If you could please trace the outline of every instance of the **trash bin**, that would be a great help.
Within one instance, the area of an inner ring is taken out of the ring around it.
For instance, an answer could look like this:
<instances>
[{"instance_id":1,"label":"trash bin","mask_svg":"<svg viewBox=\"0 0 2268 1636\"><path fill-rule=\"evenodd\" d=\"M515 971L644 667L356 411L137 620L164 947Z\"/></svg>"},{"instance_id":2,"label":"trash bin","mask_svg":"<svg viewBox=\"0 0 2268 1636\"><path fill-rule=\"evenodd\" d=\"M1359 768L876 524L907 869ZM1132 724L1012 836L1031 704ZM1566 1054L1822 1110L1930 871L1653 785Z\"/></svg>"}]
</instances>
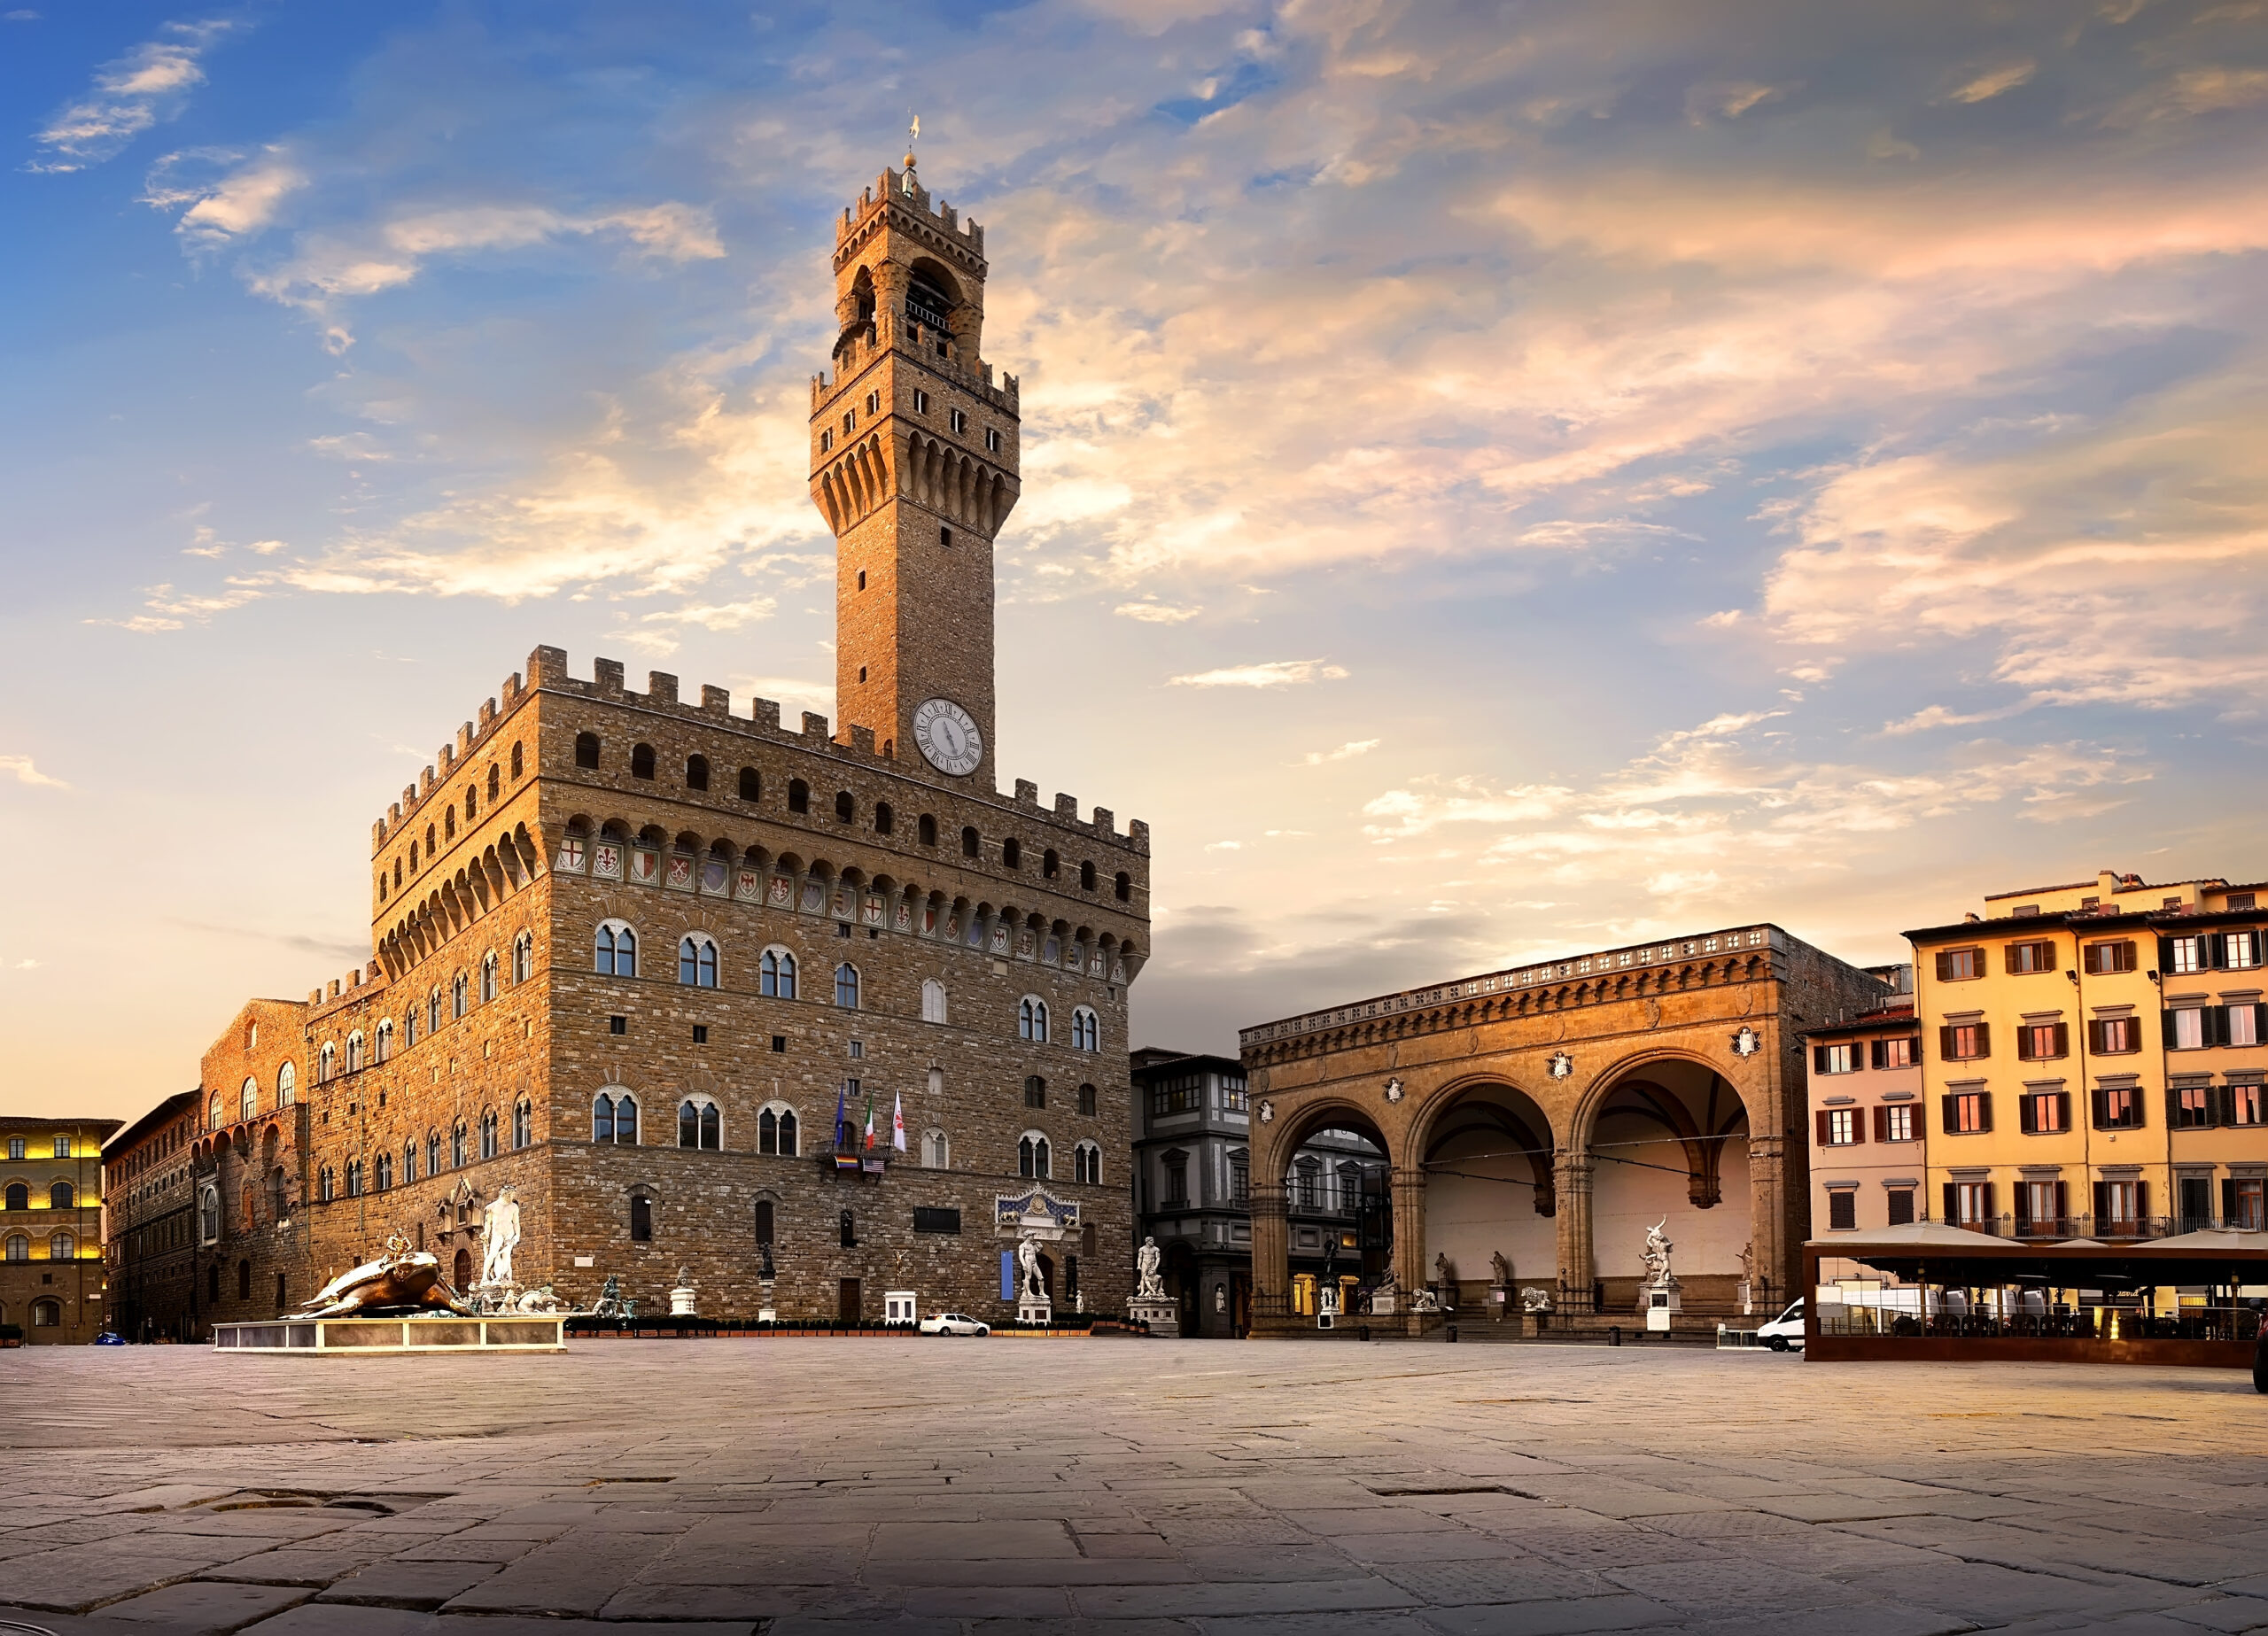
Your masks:
<instances>
[{"instance_id":1,"label":"trash bin","mask_svg":"<svg viewBox=\"0 0 2268 1636\"><path fill-rule=\"evenodd\" d=\"M1610 1346L1619 1347L1622 1345L1621 1331L1621 1327L1618 1324L1610 1327Z\"/></svg>"}]
</instances>

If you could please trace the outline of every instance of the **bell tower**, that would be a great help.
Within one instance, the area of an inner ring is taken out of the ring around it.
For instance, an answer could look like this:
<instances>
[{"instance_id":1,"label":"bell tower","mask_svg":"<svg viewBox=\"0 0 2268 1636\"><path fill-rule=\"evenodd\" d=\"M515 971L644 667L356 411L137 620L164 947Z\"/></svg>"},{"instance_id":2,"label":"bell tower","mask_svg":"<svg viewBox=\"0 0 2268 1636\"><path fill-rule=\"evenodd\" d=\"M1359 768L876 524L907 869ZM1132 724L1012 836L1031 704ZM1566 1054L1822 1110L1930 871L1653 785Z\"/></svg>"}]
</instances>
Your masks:
<instances>
[{"instance_id":1,"label":"bell tower","mask_svg":"<svg viewBox=\"0 0 2268 1636\"><path fill-rule=\"evenodd\" d=\"M837 542L837 719L840 732L870 729L878 751L945 781L995 788L994 541L1020 494L1018 380L1005 375L997 387L980 352L985 268L983 228L929 198L909 151L902 171L888 169L835 223L836 325L832 371L814 376L811 392L811 492Z\"/></svg>"}]
</instances>

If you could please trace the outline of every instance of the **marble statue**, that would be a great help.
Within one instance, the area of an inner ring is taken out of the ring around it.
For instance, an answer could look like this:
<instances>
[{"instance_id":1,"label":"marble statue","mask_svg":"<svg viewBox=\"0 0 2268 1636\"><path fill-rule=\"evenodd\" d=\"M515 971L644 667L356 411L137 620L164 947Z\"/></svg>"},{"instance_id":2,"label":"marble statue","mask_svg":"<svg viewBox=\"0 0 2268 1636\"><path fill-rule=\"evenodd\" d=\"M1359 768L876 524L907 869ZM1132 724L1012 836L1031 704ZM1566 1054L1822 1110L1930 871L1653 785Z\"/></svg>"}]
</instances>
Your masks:
<instances>
[{"instance_id":1,"label":"marble statue","mask_svg":"<svg viewBox=\"0 0 2268 1636\"><path fill-rule=\"evenodd\" d=\"M1512 1268L1508 1259L1500 1252L1491 1253L1491 1261L1495 1286L1498 1288L1509 1288L1512 1283Z\"/></svg>"},{"instance_id":2,"label":"marble statue","mask_svg":"<svg viewBox=\"0 0 2268 1636\"><path fill-rule=\"evenodd\" d=\"M1456 1283L1456 1276L1455 1266L1444 1251L1437 1254L1434 1268L1436 1279L1445 1295L1453 1295Z\"/></svg>"},{"instance_id":3,"label":"marble statue","mask_svg":"<svg viewBox=\"0 0 2268 1636\"><path fill-rule=\"evenodd\" d=\"M572 1308L556 1296L552 1284L547 1283L524 1291L514 1306L516 1312L529 1314L552 1314L572 1312Z\"/></svg>"},{"instance_id":4,"label":"marble statue","mask_svg":"<svg viewBox=\"0 0 2268 1636\"><path fill-rule=\"evenodd\" d=\"M1546 1286L1535 1285L1525 1289L1521 1293L1522 1310L1524 1314L1550 1314L1553 1308L1553 1294Z\"/></svg>"},{"instance_id":5,"label":"marble statue","mask_svg":"<svg viewBox=\"0 0 2268 1636\"><path fill-rule=\"evenodd\" d=\"M1658 1224L1647 1229L1645 1244L1642 1258L1646 1269L1648 1284L1652 1287L1666 1287L1674 1282L1671 1273L1671 1254L1674 1244L1666 1236L1666 1216Z\"/></svg>"},{"instance_id":6,"label":"marble statue","mask_svg":"<svg viewBox=\"0 0 2268 1636\"><path fill-rule=\"evenodd\" d=\"M384 1252L377 1259L357 1267L334 1279L302 1305L303 1316L319 1317L434 1311L470 1314L468 1303L442 1278L438 1257L432 1252L411 1250L407 1240L397 1236L387 1237Z\"/></svg>"},{"instance_id":7,"label":"marble statue","mask_svg":"<svg viewBox=\"0 0 2268 1636\"><path fill-rule=\"evenodd\" d=\"M1019 1271L1019 1284L1021 1300L1038 1301L1045 1299L1045 1290L1039 1266L1037 1239L1028 1233L1020 1239L1015 1252Z\"/></svg>"},{"instance_id":8,"label":"marble statue","mask_svg":"<svg viewBox=\"0 0 2268 1636\"><path fill-rule=\"evenodd\" d=\"M1155 1243L1154 1237L1146 1238L1138 1253L1138 1283L1134 1299L1142 1300L1162 1300L1166 1299L1161 1274L1161 1254Z\"/></svg>"},{"instance_id":9,"label":"marble statue","mask_svg":"<svg viewBox=\"0 0 2268 1636\"><path fill-rule=\"evenodd\" d=\"M506 1287L513 1284L512 1257L520 1238L520 1212L515 1186L502 1186L484 1211L484 1256L478 1282L481 1286Z\"/></svg>"}]
</instances>

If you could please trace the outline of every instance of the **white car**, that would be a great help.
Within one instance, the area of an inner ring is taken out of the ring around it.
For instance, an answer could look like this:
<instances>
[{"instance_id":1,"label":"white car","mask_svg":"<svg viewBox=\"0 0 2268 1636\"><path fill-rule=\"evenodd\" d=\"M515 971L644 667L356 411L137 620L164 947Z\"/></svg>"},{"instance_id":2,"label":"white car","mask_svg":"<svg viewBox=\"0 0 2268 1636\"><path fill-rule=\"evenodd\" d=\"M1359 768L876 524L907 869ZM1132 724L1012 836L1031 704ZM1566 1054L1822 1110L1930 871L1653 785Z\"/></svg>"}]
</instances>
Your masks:
<instances>
[{"instance_id":1,"label":"white car","mask_svg":"<svg viewBox=\"0 0 2268 1636\"><path fill-rule=\"evenodd\" d=\"M1805 1342L1805 1299L1798 1299L1789 1306L1778 1317L1760 1326L1757 1332L1760 1344L1776 1352L1803 1351Z\"/></svg>"},{"instance_id":2,"label":"white car","mask_svg":"<svg viewBox=\"0 0 2268 1636\"><path fill-rule=\"evenodd\" d=\"M985 1337L990 1335L989 1324L959 1313L945 1312L921 1320L919 1325L920 1331L924 1334Z\"/></svg>"}]
</instances>

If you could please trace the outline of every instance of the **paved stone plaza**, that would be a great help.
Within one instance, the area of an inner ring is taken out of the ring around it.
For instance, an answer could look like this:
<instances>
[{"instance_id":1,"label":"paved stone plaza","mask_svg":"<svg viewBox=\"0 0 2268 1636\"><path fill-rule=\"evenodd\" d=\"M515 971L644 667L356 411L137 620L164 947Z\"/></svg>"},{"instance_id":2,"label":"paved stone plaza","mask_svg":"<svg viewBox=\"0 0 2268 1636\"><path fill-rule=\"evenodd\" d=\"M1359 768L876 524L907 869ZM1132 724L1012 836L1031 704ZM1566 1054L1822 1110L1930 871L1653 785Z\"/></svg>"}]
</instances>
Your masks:
<instances>
[{"instance_id":1,"label":"paved stone plaza","mask_svg":"<svg viewBox=\"0 0 2268 1636\"><path fill-rule=\"evenodd\" d=\"M221 1356L196 1348L24 1350L6 1354L8 1465L0 1523L0 1617L67 1632L227 1632L574 1636L639 1621L676 1631L1322 1632L1418 1636L1637 1628L1912 1633L1972 1630L2238 1631L2268 1626L2268 1404L2239 1373L2047 1366L1812 1365L1789 1356L1541 1345L853 1339L579 1344L568 1355L332 1360Z\"/></svg>"}]
</instances>

